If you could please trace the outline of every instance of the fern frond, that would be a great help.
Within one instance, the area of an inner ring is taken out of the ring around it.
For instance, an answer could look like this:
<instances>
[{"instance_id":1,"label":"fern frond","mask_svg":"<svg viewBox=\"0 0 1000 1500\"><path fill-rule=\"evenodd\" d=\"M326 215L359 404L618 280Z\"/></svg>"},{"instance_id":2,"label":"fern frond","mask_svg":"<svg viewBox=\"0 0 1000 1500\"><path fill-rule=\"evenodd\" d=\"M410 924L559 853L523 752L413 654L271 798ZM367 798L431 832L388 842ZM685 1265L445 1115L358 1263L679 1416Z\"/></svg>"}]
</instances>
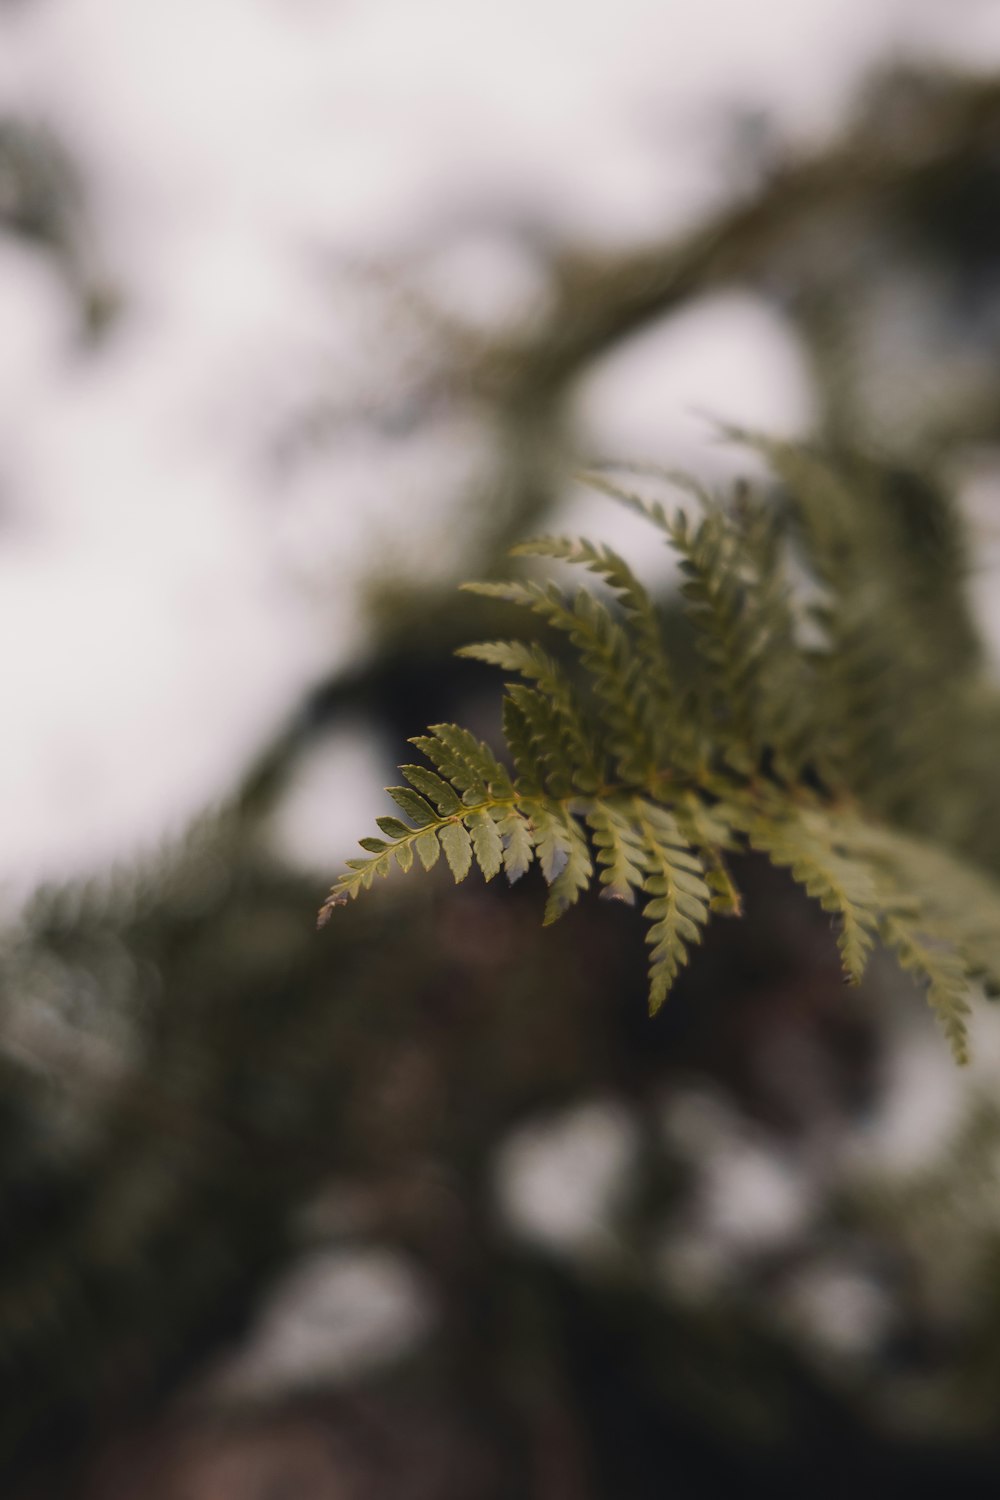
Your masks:
<instances>
[{"instance_id":1,"label":"fern frond","mask_svg":"<svg viewBox=\"0 0 1000 1500\"><path fill-rule=\"evenodd\" d=\"M684 507L667 508L620 486L602 473L591 477L594 485L653 523L679 559L689 616L696 630L698 648L707 663L713 697L707 712L715 718L714 741L735 771L747 775L767 751L780 772L793 781L805 763L815 757L815 746L808 741L803 706L811 695L813 673L808 656L800 649L777 518L773 509L740 492L737 505L727 510L715 496L685 476L666 470L662 476L689 495L698 509L694 519Z\"/></svg>"},{"instance_id":2,"label":"fern frond","mask_svg":"<svg viewBox=\"0 0 1000 1500\"><path fill-rule=\"evenodd\" d=\"M901 966L925 985L928 1001L948 1041L957 1062L963 1064L969 1061L968 1020L971 1010L968 999L970 987L966 965L959 953L949 944L929 938L917 923L901 914L884 916L881 926L882 935L886 944L895 954Z\"/></svg>"},{"instance_id":3,"label":"fern frond","mask_svg":"<svg viewBox=\"0 0 1000 1500\"><path fill-rule=\"evenodd\" d=\"M413 737L410 742L418 747L436 767L441 776L461 792L461 801L468 805L487 798L491 789L495 788L500 796L510 795L512 789L508 772L499 762L486 744L477 740L469 731L452 724L430 725L429 735Z\"/></svg>"},{"instance_id":4,"label":"fern frond","mask_svg":"<svg viewBox=\"0 0 1000 1500\"><path fill-rule=\"evenodd\" d=\"M975 825L959 745L981 732L1000 733L1000 699L979 678L948 675L919 593L894 561L887 519L824 461L790 445L740 434L765 454L794 498L780 507L740 491L728 507L689 480L667 476L691 497L698 513L643 499L600 474L592 482L650 519L680 558L685 609L705 666L693 685L681 692L659 617L645 588L615 551L589 542L550 536L522 544L518 554L578 566L608 585L608 599L531 579L468 585L473 591L527 608L561 639L558 658L535 641L499 640L466 647L461 653L514 675L503 698L503 731L512 771L466 729L439 723L413 740L429 764L403 766L405 784L388 789L396 811L385 815L332 889L320 919L392 871L446 863L458 882L476 865L487 881L503 870L513 883L536 861L548 890L544 921L554 922L594 884L604 896L641 908L648 923L650 1010L658 1010L713 912L739 914L742 902L727 864L728 856L755 849L788 872L831 917L846 978L857 983L880 942L922 983L958 1059L965 1060L969 986L1000 996L1000 884L925 836L931 790L948 805L943 838ZM953 601L948 628L962 635Z\"/></svg>"},{"instance_id":5,"label":"fern frond","mask_svg":"<svg viewBox=\"0 0 1000 1500\"><path fill-rule=\"evenodd\" d=\"M440 816L449 816L458 811L462 805L459 797L449 783L423 766L403 764L400 768L403 775L417 791L432 802ZM394 789L390 788L388 794L393 795Z\"/></svg>"},{"instance_id":6,"label":"fern frond","mask_svg":"<svg viewBox=\"0 0 1000 1500\"><path fill-rule=\"evenodd\" d=\"M501 839L503 867L510 884L514 884L527 870L534 856L534 842L532 828L527 818L519 811L512 807L493 808L492 813Z\"/></svg>"},{"instance_id":7,"label":"fern frond","mask_svg":"<svg viewBox=\"0 0 1000 1500\"><path fill-rule=\"evenodd\" d=\"M723 804L709 805L693 793L685 793L671 807L680 829L691 845L698 849L705 867L705 882L711 893L710 911L728 916L742 915L742 899L725 862L725 852L738 851L740 846Z\"/></svg>"},{"instance_id":8,"label":"fern frond","mask_svg":"<svg viewBox=\"0 0 1000 1500\"><path fill-rule=\"evenodd\" d=\"M376 877L386 877L394 863L405 873L412 867L415 854L427 871L434 867L443 851L456 882L466 878L474 858L488 881L505 864L519 871L526 862L523 838L514 806L516 795L509 774L485 744L457 725L437 724L425 735L411 740L436 765L437 772L409 764L401 768L410 785L386 789L408 821L389 815L375 819L383 838L365 837L359 842L371 859L349 859L347 872L335 883L320 913L321 924L327 920L333 908L369 888ZM517 851L507 858L508 845Z\"/></svg>"},{"instance_id":9,"label":"fern frond","mask_svg":"<svg viewBox=\"0 0 1000 1500\"><path fill-rule=\"evenodd\" d=\"M544 758L534 740L531 726L525 716L523 709L508 690L502 704L502 728L514 767L517 791L523 796L538 796L543 794L547 775L547 767Z\"/></svg>"},{"instance_id":10,"label":"fern frond","mask_svg":"<svg viewBox=\"0 0 1000 1500\"><path fill-rule=\"evenodd\" d=\"M966 721L972 734L982 672L982 655L964 586L964 545L955 508L925 480L877 480L872 464L857 458L847 466L807 447L732 428L727 435L761 453L783 485L792 538L822 590L812 612L826 645L815 661L819 679L813 717L841 783L892 821L920 821L924 809L940 805L948 765L956 762L961 744L949 726ZM930 519L930 543L914 521L915 511ZM961 779L957 765L952 787Z\"/></svg>"},{"instance_id":11,"label":"fern frond","mask_svg":"<svg viewBox=\"0 0 1000 1500\"><path fill-rule=\"evenodd\" d=\"M465 824L471 837L472 849L477 863L486 881L490 881L501 869L503 862L503 842L494 817L495 809L478 809L471 812L465 817Z\"/></svg>"},{"instance_id":12,"label":"fern frond","mask_svg":"<svg viewBox=\"0 0 1000 1500\"><path fill-rule=\"evenodd\" d=\"M642 667L625 628L593 594L582 588L569 599L554 585L512 582L496 583L462 584L469 591L526 607L542 617L549 626L566 635L579 654L580 662L603 708L608 749L624 779L640 784L657 768L656 745L637 696Z\"/></svg>"},{"instance_id":13,"label":"fern frond","mask_svg":"<svg viewBox=\"0 0 1000 1500\"><path fill-rule=\"evenodd\" d=\"M649 1009L653 1016L660 1009L681 966L687 962L689 945L700 942L703 928L708 918L710 892L703 878L703 865L684 838L671 814L653 803L637 804L636 816L643 839L644 860L647 872L642 888L651 896L642 913L652 924L646 940L651 947L649 969Z\"/></svg>"},{"instance_id":14,"label":"fern frond","mask_svg":"<svg viewBox=\"0 0 1000 1500\"><path fill-rule=\"evenodd\" d=\"M869 859L878 876L893 891L906 894L930 931L945 934L963 957L969 979L981 983L990 995L1000 995L1000 884L988 874L953 856L946 850L884 825L865 823L853 830L852 843Z\"/></svg>"},{"instance_id":15,"label":"fern frond","mask_svg":"<svg viewBox=\"0 0 1000 1500\"><path fill-rule=\"evenodd\" d=\"M635 824L632 803L598 800L587 810L586 818L592 832L597 862L601 866L600 881L607 897L634 905L636 892L644 887L644 848L641 831Z\"/></svg>"},{"instance_id":16,"label":"fern frond","mask_svg":"<svg viewBox=\"0 0 1000 1500\"><path fill-rule=\"evenodd\" d=\"M579 763L564 734L564 721L551 701L543 693L519 683L510 683L507 688L508 698L520 711L524 726L535 752L536 763L544 766L544 781L546 791L553 796L562 797L569 795L573 783L580 775Z\"/></svg>"},{"instance_id":17,"label":"fern frond","mask_svg":"<svg viewBox=\"0 0 1000 1500\"><path fill-rule=\"evenodd\" d=\"M664 505L659 500L651 500L621 485L600 469L591 469L582 470L577 477L589 487L601 492L654 525L669 539L670 533L670 520ZM656 476L673 485L690 489L693 483L688 476L673 470L655 470ZM615 465L616 469L627 470L634 472L647 472L634 467Z\"/></svg>"},{"instance_id":18,"label":"fern frond","mask_svg":"<svg viewBox=\"0 0 1000 1500\"><path fill-rule=\"evenodd\" d=\"M509 696L520 708L541 762L548 762L550 774L565 779L568 768L569 779L581 791L594 792L602 782L602 771L594 751L595 730L586 721L573 687L557 662L539 646L517 641L482 642L461 648L456 654L513 671L538 684L537 692L527 692L515 684L508 687ZM549 787L559 795L564 795L568 788Z\"/></svg>"},{"instance_id":19,"label":"fern frond","mask_svg":"<svg viewBox=\"0 0 1000 1500\"><path fill-rule=\"evenodd\" d=\"M750 846L768 855L773 863L789 869L793 878L826 910L839 918L837 941L846 976L855 984L861 980L875 940L880 912L878 892L871 870L865 862L844 852L839 839L837 821L818 809L785 809L762 815L755 812L746 820L745 830Z\"/></svg>"},{"instance_id":20,"label":"fern frond","mask_svg":"<svg viewBox=\"0 0 1000 1500\"><path fill-rule=\"evenodd\" d=\"M547 536L523 542L511 549L511 556L542 556L581 566L602 579L615 594L631 627L633 640L645 667L638 687L641 697L640 709L646 721L646 728L655 745L657 760L665 753L665 738L676 703L673 676L664 643L662 625L647 591L624 559L609 547L594 544L587 540Z\"/></svg>"},{"instance_id":21,"label":"fern frond","mask_svg":"<svg viewBox=\"0 0 1000 1500\"><path fill-rule=\"evenodd\" d=\"M538 860L550 889L542 924L548 926L578 900L581 893L589 886L593 869L586 837L578 821L559 803L533 801L528 803L525 810L531 827Z\"/></svg>"}]
</instances>

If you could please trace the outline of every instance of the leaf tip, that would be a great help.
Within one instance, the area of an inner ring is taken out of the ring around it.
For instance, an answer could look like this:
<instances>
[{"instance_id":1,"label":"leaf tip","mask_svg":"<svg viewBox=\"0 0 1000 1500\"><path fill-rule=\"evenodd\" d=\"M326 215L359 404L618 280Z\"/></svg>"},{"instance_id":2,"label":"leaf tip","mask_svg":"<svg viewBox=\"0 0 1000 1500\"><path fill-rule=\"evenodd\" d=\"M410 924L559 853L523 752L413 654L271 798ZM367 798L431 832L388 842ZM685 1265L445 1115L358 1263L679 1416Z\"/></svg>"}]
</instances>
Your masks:
<instances>
[{"instance_id":1,"label":"leaf tip","mask_svg":"<svg viewBox=\"0 0 1000 1500\"><path fill-rule=\"evenodd\" d=\"M331 893L321 906L317 915L316 924L317 930L322 930L329 922L335 908L347 905L347 897L336 893Z\"/></svg>"}]
</instances>

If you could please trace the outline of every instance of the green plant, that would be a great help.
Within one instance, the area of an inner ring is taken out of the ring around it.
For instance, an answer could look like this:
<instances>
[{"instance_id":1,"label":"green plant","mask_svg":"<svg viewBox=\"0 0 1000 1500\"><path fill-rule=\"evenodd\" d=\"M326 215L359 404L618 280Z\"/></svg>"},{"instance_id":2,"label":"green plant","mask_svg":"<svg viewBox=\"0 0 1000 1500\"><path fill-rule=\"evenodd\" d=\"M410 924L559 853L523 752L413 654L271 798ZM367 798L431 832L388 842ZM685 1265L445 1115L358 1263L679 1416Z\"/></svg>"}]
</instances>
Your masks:
<instances>
[{"instance_id":1,"label":"green plant","mask_svg":"<svg viewBox=\"0 0 1000 1500\"><path fill-rule=\"evenodd\" d=\"M599 583L570 592L538 576L465 585L478 594L521 607L539 619L553 643L515 637L468 646L460 653L512 673L502 704L509 766L464 728L440 723L412 741L428 763L401 767L406 784L388 789L400 815L385 816L329 894L320 919L397 866L432 868L443 854L457 882L477 863L487 881L502 870L515 882L536 859L548 888L545 923L558 919L596 880L604 896L640 906L648 924L650 1009L657 1011L713 912L736 916L742 903L727 864L731 853L752 848L784 868L833 916L846 979L858 983L877 944L887 949L920 981L959 1061L966 1060L970 985L1000 993L1000 885L965 856L974 839L977 784L968 759L997 725L997 702L967 612L961 527L940 493L924 506L858 461L845 469L801 447L731 432L764 454L780 487L756 495L741 485L727 501L682 476L663 476L687 495L683 506L647 500L600 472L589 481L647 517L679 558L685 621L697 652L669 649L664 620L625 561L607 546L549 536L520 544L515 555L586 569Z\"/></svg>"}]
</instances>

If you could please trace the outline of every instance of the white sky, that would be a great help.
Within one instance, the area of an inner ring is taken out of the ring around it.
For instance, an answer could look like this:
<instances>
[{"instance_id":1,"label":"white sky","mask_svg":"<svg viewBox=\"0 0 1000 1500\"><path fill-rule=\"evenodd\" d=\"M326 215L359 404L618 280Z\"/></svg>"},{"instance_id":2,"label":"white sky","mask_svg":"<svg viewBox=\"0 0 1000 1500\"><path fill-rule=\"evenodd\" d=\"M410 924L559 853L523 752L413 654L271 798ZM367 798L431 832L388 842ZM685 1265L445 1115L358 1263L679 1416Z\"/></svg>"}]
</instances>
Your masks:
<instances>
[{"instance_id":1,"label":"white sky","mask_svg":"<svg viewBox=\"0 0 1000 1500\"><path fill-rule=\"evenodd\" d=\"M352 581L376 558L399 506L424 514L436 489L459 497L476 465L477 434L447 430L386 451L353 442L285 490L267 479L259 458L279 414L323 390L377 389L396 358L317 252L359 265L385 253L416 259L478 317L537 292L531 270L501 232L517 222L592 241L622 241L689 223L728 191L720 107L763 109L791 141L813 143L837 124L864 69L894 52L930 49L982 66L1000 59L1000 5L974 0L623 0L368 0L40 0L0 9L0 105L50 122L80 159L90 200L98 257L121 288L128 309L119 330L96 355L75 347L72 307L44 260L0 236L0 879L14 884L87 870L156 840L220 794L318 673L361 649ZM771 312L746 297L696 307L594 373L579 396L589 427L609 449L696 446L690 407L707 404L740 418L794 426L809 414L796 348Z\"/></svg>"}]
</instances>

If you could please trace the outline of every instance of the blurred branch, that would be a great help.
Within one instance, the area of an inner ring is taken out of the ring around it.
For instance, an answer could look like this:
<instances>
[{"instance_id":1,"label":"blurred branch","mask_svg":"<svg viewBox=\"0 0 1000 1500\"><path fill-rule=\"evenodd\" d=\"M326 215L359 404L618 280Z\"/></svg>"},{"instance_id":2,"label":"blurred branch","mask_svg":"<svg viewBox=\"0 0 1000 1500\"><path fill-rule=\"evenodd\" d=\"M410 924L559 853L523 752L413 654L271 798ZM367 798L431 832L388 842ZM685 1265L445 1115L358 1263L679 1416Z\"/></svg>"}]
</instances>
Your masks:
<instances>
[{"instance_id":1,"label":"blurred branch","mask_svg":"<svg viewBox=\"0 0 1000 1500\"><path fill-rule=\"evenodd\" d=\"M88 239L83 192L76 167L59 140L47 129L29 124L13 116L0 117L0 230L7 230L42 247L52 258L79 306L85 334L93 339L102 334L118 308L115 293L97 272Z\"/></svg>"},{"instance_id":2,"label":"blurred branch","mask_svg":"<svg viewBox=\"0 0 1000 1500\"><path fill-rule=\"evenodd\" d=\"M875 215L926 180L961 164L970 151L995 143L1000 126L1000 81L935 80L903 74L882 84L877 100L829 151L774 170L757 192L685 235L619 254L565 253L552 266L555 293L551 312L537 328L531 345L498 343L485 354L477 375L484 389L520 406L530 390L534 398L561 391L582 368L648 322L664 315L690 298L738 280L753 280L791 259L788 245L832 215Z\"/></svg>"}]
</instances>

